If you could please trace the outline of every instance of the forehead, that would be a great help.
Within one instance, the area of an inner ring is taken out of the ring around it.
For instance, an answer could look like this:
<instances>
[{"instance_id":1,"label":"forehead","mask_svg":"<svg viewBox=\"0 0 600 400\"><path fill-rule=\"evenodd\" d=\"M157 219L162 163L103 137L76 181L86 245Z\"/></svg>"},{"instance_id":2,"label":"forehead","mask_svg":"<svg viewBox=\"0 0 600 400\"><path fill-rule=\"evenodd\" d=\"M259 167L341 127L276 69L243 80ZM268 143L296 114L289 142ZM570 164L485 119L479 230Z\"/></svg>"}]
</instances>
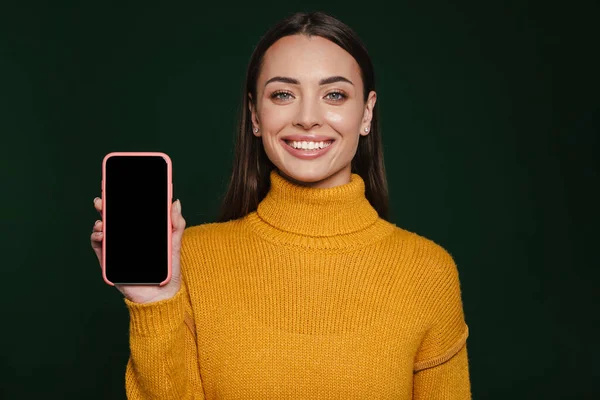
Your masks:
<instances>
[{"instance_id":1,"label":"forehead","mask_svg":"<svg viewBox=\"0 0 600 400\"><path fill-rule=\"evenodd\" d=\"M356 87L362 84L359 65L349 53L336 44L319 36L293 35L284 37L276 41L265 53L259 79L259 84L274 76L285 76L299 79L301 83L312 83L324 77L341 75L351 80Z\"/></svg>"}]
</instances>

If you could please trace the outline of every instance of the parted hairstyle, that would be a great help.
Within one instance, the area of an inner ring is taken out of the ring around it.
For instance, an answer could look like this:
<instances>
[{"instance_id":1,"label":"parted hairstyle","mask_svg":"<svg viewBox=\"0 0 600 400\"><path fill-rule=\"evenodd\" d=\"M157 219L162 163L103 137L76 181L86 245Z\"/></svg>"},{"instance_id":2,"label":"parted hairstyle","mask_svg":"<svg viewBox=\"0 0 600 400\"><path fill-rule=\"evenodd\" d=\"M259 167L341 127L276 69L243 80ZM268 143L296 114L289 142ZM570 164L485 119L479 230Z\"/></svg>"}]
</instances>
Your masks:
<instances>
[{"instance_id":1,"label":"parted hairstyle","mask_svg":"<svg viewBox=\"0 0 600 400\"><path fill-rule=\"evenodd\" d=\"M224 222L242 217L255 210L270 189L270 173L275 167L266 154L260 137L256 137L252 131L251 115L248 102L253 101L256 107L256 85L265 53L269 47L282 37L299 34L322 37L336 44L353 56L360 68L363 82L364 101L367 102L369 92L375 89L374 68L365 46L351 28L333 16L320 12L305 13L300 11L280 21L264 34L256 46L249 61L239 114L237 134L232 172L226 193L222 200L220 212L216 222ZM388 220L388 191L381 139L378 123L378 108L376 104L373 111L370 133L365 136L360 135L357 151L351 163L351 171L361 176L365 183L365 196L381 218ZM251 101L248 97L248 93L253 97Z\"/></svg>"}]
</instances>

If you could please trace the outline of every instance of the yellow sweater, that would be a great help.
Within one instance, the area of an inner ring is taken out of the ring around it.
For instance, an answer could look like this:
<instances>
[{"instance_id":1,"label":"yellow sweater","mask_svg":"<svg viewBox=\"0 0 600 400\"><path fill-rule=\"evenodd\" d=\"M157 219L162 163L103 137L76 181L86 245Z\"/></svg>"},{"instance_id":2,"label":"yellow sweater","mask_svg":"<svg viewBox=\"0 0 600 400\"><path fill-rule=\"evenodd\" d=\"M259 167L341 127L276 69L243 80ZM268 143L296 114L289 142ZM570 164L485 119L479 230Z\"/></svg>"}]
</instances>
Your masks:
<instances>
[{"instance_id":1,"label":"yellow sweater","mask_svg":"<svg viewBox=\"0 0 600 400\"><path fill-rule=\"evenodd\" d=\"M255 211L240 219L222 223L210 223L186 228L182 239L181 262L183 285L174 298L141 305L124 299L130 313L130 356L125 375L127 397L131 399L466 399L471 399L466 343L468 328L464 316L457 268L450 254L437 243L381 219L365 197L364 180L354 173L351 182L334 188L318 189L295 185L272 171L270 191Z\"/></svg>"}]
</instances>

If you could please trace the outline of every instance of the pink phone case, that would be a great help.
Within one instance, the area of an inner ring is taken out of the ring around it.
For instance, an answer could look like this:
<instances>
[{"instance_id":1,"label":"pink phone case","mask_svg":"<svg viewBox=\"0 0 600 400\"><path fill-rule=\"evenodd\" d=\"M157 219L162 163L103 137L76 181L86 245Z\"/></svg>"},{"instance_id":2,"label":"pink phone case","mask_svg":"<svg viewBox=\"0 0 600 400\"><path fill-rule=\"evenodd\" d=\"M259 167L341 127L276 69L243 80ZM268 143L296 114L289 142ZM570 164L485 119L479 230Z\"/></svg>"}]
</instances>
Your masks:
<instances>
[{"instance_id":1,"label":"pink phone case","mask_svg":"<svg viewBox=\"0 0 600 400\"><path fill-rule=\"evenodd\" d=\"M107 159L113 156L160 156L167 162L167 188L168 192L167 201L167 222L168 252L168 273L167 278L162 282L158 286L165 286L170 280L172 272L172 232L171 213L173 188L172 181L172 163L170 158L167 154L160 152L111 152L104 157L102 165L102 195L101 195L103 206L102 211L103 231L105 232L102 243L102 272L104 281L114 287L114 283L108 280L105 269L106 261L106 228L107 224L106 215L106 198L105 194L106 168Z\"/></svg>"}]
</instances>

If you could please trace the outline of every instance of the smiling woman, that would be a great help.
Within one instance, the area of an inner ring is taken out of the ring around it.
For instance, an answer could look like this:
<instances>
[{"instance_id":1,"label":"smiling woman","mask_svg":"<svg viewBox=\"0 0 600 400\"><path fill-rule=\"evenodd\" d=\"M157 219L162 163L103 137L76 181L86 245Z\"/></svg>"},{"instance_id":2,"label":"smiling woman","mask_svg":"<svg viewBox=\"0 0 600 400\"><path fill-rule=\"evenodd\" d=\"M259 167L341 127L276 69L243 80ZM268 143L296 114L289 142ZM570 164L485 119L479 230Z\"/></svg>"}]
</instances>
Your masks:
<instances>
[{"instance_id":1,"label":"smiling woman","mask_svg":"<svg viewBox=\"0 0 600 400\"><path fill-rule=\"evenodd\" d=\"M270 184L269 174L274 170L291 182L312 188L328 188L350 182L352 172L364 178L366 196L381 218L388 219L388 193L376 105L375 78L372 62L365 47L355 33L344 23L327 14L316 12L311 14L298 13L278 23L265 34L257 45L250 59L247 72L231 180L222 204L218 221L223 222L241 217L255 210L268 191Z\"/></svg>"},{"instance_id":2,"label":"smiling woman","mask_svg":"<svg viewBox=\"0 0 600 400\"><path fill-rule=\"evenodd\" d=\"M377 117L373 67L366 50L352 29L330 15L319 13L297 13L275 25L259 42L249 62L232 176L219 221L186 228L181 239L181 287L174 297L141 305L125 299L131 315L130 334L131 355L126 372L127 396L131 399L471 399L467 347L468 327L464 317L458 271L451 255L437 243L387 222L387 187Z\"/></svg>"}]
</instances>

